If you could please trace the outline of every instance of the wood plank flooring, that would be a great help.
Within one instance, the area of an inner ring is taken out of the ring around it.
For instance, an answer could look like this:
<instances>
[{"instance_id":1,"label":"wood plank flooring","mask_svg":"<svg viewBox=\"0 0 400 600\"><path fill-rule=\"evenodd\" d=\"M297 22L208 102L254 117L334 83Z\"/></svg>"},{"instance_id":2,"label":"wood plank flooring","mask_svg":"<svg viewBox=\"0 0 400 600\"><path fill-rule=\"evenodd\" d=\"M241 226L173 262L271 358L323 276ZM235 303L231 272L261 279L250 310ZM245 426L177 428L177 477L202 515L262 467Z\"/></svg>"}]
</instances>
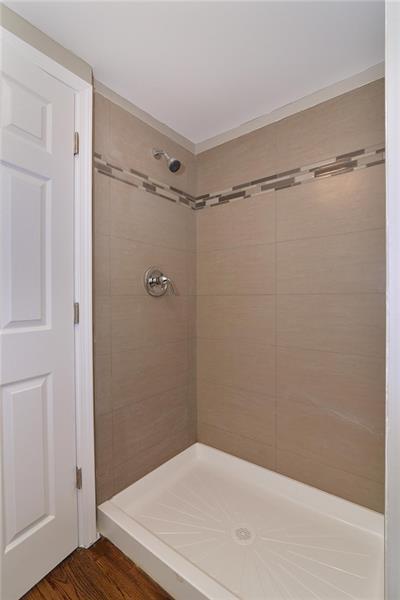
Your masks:
<instances>
[{"instance_id":1,"label":"wood plank flooring","mask_svg":"<svg viewBox=\"0 0 400 600\"><path fill-rule=\"evenodd\" d=\"M107 539L102 538L89 549L78 549L68 557L23 597L23 600L172 600L170 596L163 590Z\"/></svg>"}]
</instances>

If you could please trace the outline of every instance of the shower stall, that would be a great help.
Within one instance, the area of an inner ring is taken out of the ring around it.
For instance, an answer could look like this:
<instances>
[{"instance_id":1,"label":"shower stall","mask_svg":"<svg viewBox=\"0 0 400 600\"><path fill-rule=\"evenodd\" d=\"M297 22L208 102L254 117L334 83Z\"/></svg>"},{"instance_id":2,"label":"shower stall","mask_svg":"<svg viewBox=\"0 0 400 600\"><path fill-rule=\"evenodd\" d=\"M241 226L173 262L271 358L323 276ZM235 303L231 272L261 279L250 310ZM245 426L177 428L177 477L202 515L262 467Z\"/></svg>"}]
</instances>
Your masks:
<instances>
[{"instance_id":1,"label":"shower stall","mask_svg":"<svg viewBox=\"0 0 400 600\"><path fill-rule=\"evenodd\" d=\"M97 498L100 530L178 600L212 599L342 599L377 600L383 597L383 533L385 440L385 109L383 79L379 79L215 146L196 155L134 116L125 103L104 89L94 97L94 337Z\"/></svg>"}]
</instances>

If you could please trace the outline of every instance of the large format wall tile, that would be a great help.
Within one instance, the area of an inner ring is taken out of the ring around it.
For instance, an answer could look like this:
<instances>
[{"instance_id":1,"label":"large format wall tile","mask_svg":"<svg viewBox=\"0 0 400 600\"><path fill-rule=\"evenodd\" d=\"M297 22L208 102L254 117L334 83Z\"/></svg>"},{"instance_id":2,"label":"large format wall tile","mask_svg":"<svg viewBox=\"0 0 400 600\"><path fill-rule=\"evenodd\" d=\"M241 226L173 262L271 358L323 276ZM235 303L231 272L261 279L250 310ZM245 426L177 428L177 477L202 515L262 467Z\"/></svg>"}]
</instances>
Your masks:
<instances>
[{"instance_id":1,"label":"large format wall tile","mask_svg":"<svg viewBox=\"0 0 400 600\"><path fill-rule=\"evenodd\" d=\"M385 369L385 208L384 165L378 164L334 177L328 177L198 211L198 301L197 320L198 436L203 442L377 510L383 510ZM201 154L198 158L199 194L216 192L282 171L295 170L300 181L306 174L301 167L353 151L384 146L384 81L378 81ZM277 397L277 435L264 426L263 411L268 409L261 399ZM262 163L259 158L267 158L258 145L262 138L275 153Z\"/></svg>"},{"instance_id":2,"label":"large format wall tile","mask_svg":"<svg viewBox=\"0 0 400 600\"><path fill-rule=\"evenodd\" d=\"M275 445L275 399L262 394L246 391L237 388L223 386L198 379L197 397L199 421L204 424L270 445Z\"/></svg>"},{"instance_id":3,"label":"large format wall tile","mask_svg":"<svg viewBox=\"0 0 400 600\"><path fill-rule=\"evenodd\" d=\"M209 294L222 295L245 295L249 293L256 294L270 294L275 292L275 244L270 244L214 251L200 252L198 256L198 278L197 291L199 295Z\"/></svg>"},{"instance_id":4,"label":"large format wall tile","mask_svg":"<svg viewBox=\"0 0 400 600\"><path fill-rule=\"evenodd\" d=\"M241 247L275 242L275 193L266 193L245 200L217 206L211 210L200 210L197 216L198 234L198 251L206 251Z\"/></svg>"},{"instance_id":5,"label":"large format wall tile","mask_svg":"<svg viewBox=\"0 0 400 600\"><path fill-rule=\"evenodd\" d=\"M114 411L113 420L114 444L114 463L118 464L135 457L139 449L145 446L150 447L160 439L174 436L177 432L187 429L193 416L190 412L187 401L187 387L183 386L143 399L137 399L133 397L131 402L123 408Z\"/></svg>"},{"instance_id":6,"label":"large format wall tile","mask_svg":"<svg viewBox=\"0 0 400 600\"><path fill-rule=\"evenodd\" d=\"M172 279L179 295L187 295L193 290L195 273L190 267L192 262L192 254L183 250L178 250L156 246L121 238L111 237L111 295L147 295L144 285L144 274L150 266L157 266Z\"/></svg>"},{"instance_id":7,"label":"large format wall tile","mask_svg":"<svg viewBox=\"0 0 400 600\"><path fill-rule=\"evenodd\" d=\"M363 169L241 199L196 212L96 172L94 182L94 309L97 485L98 502L118 492L197 440L376 510L383 510L385 366L385 215L384 166L379 164ZM95 151L113 165L137 171L193 195L210 194L250 182L293 169L303 178L310 175L298 168L356 150L384 146L384 83L380 80L195 156L100 96L95 94ZM179 295L155 299L147 296L143 286L144 271L153 264L162 268L174 281ZM150 155L152 146L162 146L185 164L176 177ZM249 191L260 192L259 181ZM383 159L379 151L375 163Z\"/></svg>"},{"instance_id":8,"label":"large format wall tile","mask_svg":"<svg viewBox=\"0 0 400 600\"><path fill-rule=\"evenodd\" d=\"M276 136L275 131L276 125L271 125L257 130L199 154L196 158L197 172L197 194L200 195L223 190L229 187L270 175L276 172Z\"/></svg>"},{"instance_id":9,"label":"large format wall tile","mask_svg":"<svg viewBox=\"0 0 400 600\"><path fill-rule=\"evenodd\" d=\"M382 79L317 105L304 111L295 114L277 123L275 128L276 140L276 160L277 170L280 171L308 164L356 150L369 147L384 142L385 136L384 80Z\"/></svg>"},{"instance_id":10,"label":"large format wall tile","mask_svg":"<svg viewBox=\"0 0 400 600\"><path fill-rule=\"evenodd\" d=\"M114 493L117 493L130 485L168 460L172 458L189 446L194 443L194 438L192 433L185 428L179 430L175 430L172 435L147 438L145 443L136 449L136 454L120 463L116 462L113 469L114 479L113 485Z\"/></svg>"},{"instance_id":11,"label":"large format wall tile","mask_svg":"<svg viewBox=\"0 0 400 600\"><path fill-rule=\"evenodd\" d=\"M94 198L93 207L93 214L94 236L98 234L110 235L110 182L110 178L102 174L95 171L93 179L93 194Z\"/></svg>"},{"instance_id":12,"label":"large format wall tile","mask_svg":"<svg viewBox=\"0 0 400 600\"><path fill-rule=\"evenodd\" d=\"M161 299L146 295L142 296L113 296L111 303L112 351L116 353L137 348L146 345L152 345L183 340L193 336L189 328L189 297L168 295Z\"/></svg>"},{"instance_id":13,"label":"large format wall tile","mask_svg":"<svg viewBox=\"0 0 400 600\"><path fill-rule=\"evenodd\" d=\"M261 344L275 345L276 321L276 312L275 308L276 300L275 295L254 295L220 296L209 295L211 296L199 296L197 300L197 324L198 336L210 339L230 339L232 343L240 343L241 339L251 341Z\"/></svg>"},{"instance_id":14,"label":"large format wall tile","mask_svg":"<svg viewBox=\"0 0 400 600\"><path fill-rule=\"evenodd\" d=\"M277 396L284 400L324 408L347 418L375 433L384 433L385 425L385 398L382 392L385 387L385 359L383 354L380 358L373 357L290 348L277 348Z\"/></svg>"},{"instance_id":15,"label":"large format wall tile","mask_svg":"<svg viewBox=\"0 0 400 600\"><path fill-rule=\"evenodd\" d=\"M98 296L95 298L93 315L94 333L93 337L94 349L96 356L107 354L111 354L111 300L109 296Z\"/></svg>"},{"instance_id":16,"label":"large format wall tile","mask_svg":"<svg viewBox=\"0 0 400 600\"><path fill-rule=\"evenodd\" d=\"M385 349L385 294L291 294L277 296L277 342L278 346L337 352L345 354L357 354L365 356L373 356L384 357Z\"/></svg>"},{"instance_id":17,"label":"large format wall tile","mask_svg":"<svg viewBox=\"0 0 400 600\"><path fill-rule=\"evenodd\" d=\"M305 456L315 457L323 463L347 472L379 482L383 482L384 474L384 438L383 434L374 433L345 415L332 410L306 404L278 399L277 424L277 448L287 450Z\"/></svg>"},{"instance_id":18,"label":"large format wall tile","mask_svg":"<svg viewBox=\"0 0 400 600\"><path fill-rule=\"evenodd\" d=\"M382 79L327 101L301 112L201 153L197 157L198 183L196 192L200 195L220 191L236 185L309 164L345 153L383 143L385 138L384 80Z\"/></svg>"},{"instance_id":19,"label":"large format wall tile","mask_svg":"<svg viewBox=\"0 0 400 600\"><path fill-rule=\"evenodd\" d=\"M244 437L235 433L223 430L201 422L198 423L198 440L203 443L258 465L274 470L276 463L276 453L274 444L261 443L253 439Z\"/></svg>"},{"instance_id":20,"label":"large format wall tile","mask_svg":"<svg viewBox=\"0 0 400 600\"><path fill-rule=\"evenodd\" d=\"M194 194L195 178L195 158L192 153L142 121L110 101L109 112L109 136L106 154L112 164L113 160L119 167L132 168L149 176L192 194ZM178 158L182 163L182 167L175 175L166 168L165 162L155 160L152 155L152 148L162 148L171 156Z\"/></svg>"},{"instance_id":21,"label":"large format wall tile","mask_svg":"<svg viewBox=\"0 0 400 600\"><path fill-rule=\"evenodd\" d=\"M95 406L95 415L103 415L112 411L111 382L111 349L109 354L99 354L95 353L94 358L94 384Z\"/></svg>"},{"instance_id":22,"label":"large format wall tile","mask_svg":"<svg viewBox=\"0 0 400 600\"><path fill-rule=\"evenodd\" d=\"M147 345L133 350L112 354L112 393L114 409L130 404L134 398L137 401L163 392L171 389L186 386L189 376L188 370L189 364L189 341L184 341Z\"/></svg>"},{"instance_id":23,"label":"large format wall tile","mask_svg":"<svg viewBox=\"0 0 400 600\"><path fill-rule=\"evenodd\" d=\"M279 191L277 195L277 240L281 241L348 233L385 227L385 165L379 165L372 168L363 169L336 177L329 177L317 180L311 184L293 187Z\"/></svg>"},{"instance_id":24,"label":"large format wall tile","mask_svg":"<svg viewBox=\"0 0 400 600\"><path fill-rule=\"evenodd\" d=\"M94 151L102 155L106 154L109 147L109 139L110 107L111 103L101 95L97 93L93 94L94 110L93 128L94 132Z\"/></svg>"},{"instance_id":25,"label":"large format wall tile","mask_svg":"<svg viewBox=\"0 0 400 600\"><path fill-rule=\"evenodd\" d=\"M271 397L275 397L276 388L275 381L275 348L267 344L263 345L243 340L238 343L234 343L230 340L211 340L199 338L197 346L197 376L211 382L242 389L261 394L266 394Z\"/></svg>"},{"instance_id":26,"label":"large format wall tile","mask_svg":"<svg viewBox=\"0 0 400 600\"><path fill-rule=\"evenodd\" d=\"M288 294L311 293L317 294L326 293L358 293L385 292L385 230L376 230L352 233L340 235L306 239L277 243L277 283L278 293Z\"/></svg>"},{"instance_id":27,"label":"large format wall tile","mask_svg":"<svg viewBox=\"0 0 400 600\"><path fill-rule=\"evenodd\" d=\"M192 242L189 238L189 221L193 216L191 210L185 210L180 206L150 193L135 188L115 179L111 179L110 195L112 200L111 221L110 225L111 235L158 246L186 250L190 248Z\"/></svg>"},{"instance_id":28,"label":"large format wall tile","mask_svg":"<svg viewBox=\"0 0 400 600\"><path fill-rule=\"evenodd\" d=\"M95 233L93 243L94 247L93 251L94 255L93 266L93 277L94 299L98 296L109 295L110 293L110 236L98 233Z\"/></svg>"},{"instance_id":29,"label":"large format wall tile","mask_svg":"<svg viewBox=\"0 0 400 600\"><path fill-rule=\"evenodd\" d=\"M195 377L195 351L194 344L196 309L195 293L196 279L196 225L194 211L153 194L136 188L111 177L110 168L104 167L105 174L95 171L94 178L93 227L94 231L94 368L97 472L96 477L97 501L102 502L193 443L196 438ZM100 163L109 162L118 174L121 168L131 169L159 180L161 187L171 185L194 195L195 156L100 95L95 93L94 152L101 156ZM144 273L150 266L159 266L174 282L178 296L170 294L162 298L151 298L144 289ZM150 151L156 146L164 148L184 163L178 175L171 174L163 161L155 161Z\"/></svg>"},{"instance_id":30,"label":"large format wall tile","mask_svg":"<svg viewBox=\"0 0 400 600\"><path fill-rule=\"evenodd\" d=\"M317 457L302 456L296 453L278 449L277 452L277 471L287 476L298 480L312 486L359 504L364 505L376 511L384 512L384 486L380 483L341 470L335 467L328 466Z\"/></svg>"},{"instance_id":31,"label":"large format wall tile","mask_svg":"<svg viewBox=\"0 0 400 600\"><path fill-rule=\"evenodd\" d=\"M110 483L113 477L113 416L111 412L103 415L96 415L95 422L95 448L96 470L96 477L101 478L105 482Z\"/></svg>"}]
</instances>

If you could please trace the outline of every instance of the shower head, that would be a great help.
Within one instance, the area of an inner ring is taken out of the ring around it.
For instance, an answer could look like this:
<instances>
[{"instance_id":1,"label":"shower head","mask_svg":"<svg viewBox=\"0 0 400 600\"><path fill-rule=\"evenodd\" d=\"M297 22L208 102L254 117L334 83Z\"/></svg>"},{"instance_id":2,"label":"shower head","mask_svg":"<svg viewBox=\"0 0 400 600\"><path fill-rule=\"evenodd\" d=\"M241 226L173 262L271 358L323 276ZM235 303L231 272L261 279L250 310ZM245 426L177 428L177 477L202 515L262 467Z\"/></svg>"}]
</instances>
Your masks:
<instances>
[{"instance_id":1,"label":"shower head","mask_svg":"<svg viewBox=\"0 0 400 600\"><path fill-rule=\"evenodd\" d=\"M152 152L154 158L158 160L159 160L163 157L166 159L168 168L172 173L176 173L181 167L181 163L178 159L171 157L163 150L157 149L153 149Z\"/></svg>"}]
</instances>

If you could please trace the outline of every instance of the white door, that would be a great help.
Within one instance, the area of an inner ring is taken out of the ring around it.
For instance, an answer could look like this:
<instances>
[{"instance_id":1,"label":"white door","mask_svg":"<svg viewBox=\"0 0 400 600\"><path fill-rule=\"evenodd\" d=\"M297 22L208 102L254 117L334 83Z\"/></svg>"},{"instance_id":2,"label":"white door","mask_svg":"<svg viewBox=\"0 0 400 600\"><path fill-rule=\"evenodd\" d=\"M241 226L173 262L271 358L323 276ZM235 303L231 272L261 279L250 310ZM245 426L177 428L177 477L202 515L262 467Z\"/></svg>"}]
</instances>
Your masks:
<instances>
[{"instance_id":1,"label":"white door","mask_svg":"<svg viewBox=\"0 0 400 600\"><path fill-rule=\"evenodd\" d=\"M3 42L1 72L1 222L0 229L1 421L1 446L3 479L2 550L2 600L16 600L77 547L77 518L74 363L74 332L73 315L74 287L73 240L74 165L73 148L74 116L74 94L72 90L37 66L18 55L11 45Z\"/></svg>"}]
</instances>

